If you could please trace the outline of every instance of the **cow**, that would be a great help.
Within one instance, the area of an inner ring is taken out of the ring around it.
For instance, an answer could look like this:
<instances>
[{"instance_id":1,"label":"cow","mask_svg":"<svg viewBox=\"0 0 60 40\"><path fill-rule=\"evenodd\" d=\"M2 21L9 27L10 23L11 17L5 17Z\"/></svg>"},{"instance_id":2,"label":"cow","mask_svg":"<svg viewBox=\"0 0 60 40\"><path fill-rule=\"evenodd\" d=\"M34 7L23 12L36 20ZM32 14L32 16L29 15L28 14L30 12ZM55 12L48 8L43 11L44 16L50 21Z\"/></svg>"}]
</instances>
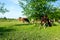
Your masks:
<instances>
[{"instance_id":1,"label":"cow","mask_svg":"<svg viewBox=\"0 0 60 40\"><path fill-rule=\"evenodd\" d=\"M31 22L27 19L29 18L25 18L19 17L19 21L24 22L22 23L26 22L30 23Z\"/></svg>"},{"instance_id":2,"label":"cow","mask_svg":"<svg viewBox=\"0 0 60 40\"><path fill-rule=\"evenodd\" d=\"M49 26L51 27L52 26L51 22L47 16L42 16L41 19L41 25L44 26L42 25Z\"/></svg>"}]
</instances>

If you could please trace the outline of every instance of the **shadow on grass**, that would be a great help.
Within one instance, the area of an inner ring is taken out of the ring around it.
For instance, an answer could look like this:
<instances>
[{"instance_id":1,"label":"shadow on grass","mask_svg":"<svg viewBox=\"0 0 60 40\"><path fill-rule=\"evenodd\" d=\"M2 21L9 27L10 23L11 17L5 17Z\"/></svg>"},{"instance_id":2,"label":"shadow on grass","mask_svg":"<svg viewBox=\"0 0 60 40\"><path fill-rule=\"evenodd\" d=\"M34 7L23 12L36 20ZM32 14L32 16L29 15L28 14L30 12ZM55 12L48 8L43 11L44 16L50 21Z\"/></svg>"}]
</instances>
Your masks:
<instances>
[{"instance_id":1,"label":"shadow on grass","mask_svg":"<svg viewBox=\"0 0 60 40\"><path fill-rule=\"evenodd\" d=\"M0 27L0 36L7 35L5 34L16 30L13 29L4 27Z\"/></svg>"},{"instance_id":2,"label":"shadow on grass","mask_svg":"<svg viewBox=\"0 0 60 40\"><path fill-rule=\"evenodd\" d=\"M29 26L27 25L33 25L31 24L16 24L12 26L27 26L25 25Z\"/></svg>"}]
</instances>

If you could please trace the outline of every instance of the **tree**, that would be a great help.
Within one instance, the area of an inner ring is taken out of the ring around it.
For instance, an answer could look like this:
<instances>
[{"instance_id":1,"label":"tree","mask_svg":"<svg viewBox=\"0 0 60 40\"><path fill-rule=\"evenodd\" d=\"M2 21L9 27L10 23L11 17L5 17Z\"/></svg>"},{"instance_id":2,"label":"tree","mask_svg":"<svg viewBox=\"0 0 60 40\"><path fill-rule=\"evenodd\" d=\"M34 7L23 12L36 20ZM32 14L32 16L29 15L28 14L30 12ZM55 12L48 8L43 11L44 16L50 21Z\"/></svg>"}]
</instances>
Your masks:
<instances>
[{"instance_id":1,"label":"tree","mask_svg":"<svg viewBox=\"0 0 60 40\"><path fill-rule=\"evenodd\" d=\"M5 5L5 4L0 2L0 13L4 13L9 11L4 7Z\"/></svg>"},{"instance_id":2,"label":"tree","mask_svg":"<svg viewBox=\"0 0 60 40\"><path fill-rule=\"evenodd\" d=\"M51 16L55 14L56 15L55 13L56 9L57 8L55 8L49 3L57 1L55 0L22 0L24 1L19 1L20 6L24 9L23 10L24 15L25 15L30 18L39 19L40 19L42 15L48 15L49 18L52 18L54 16ZM25 4L25 2L26 2L26 3Z\"/></svg>"},{"instance_id":3,"label":"tree","mask_svg":"<svg viewBox=\"0 0 60 40\"><path fill-rule=\"evenodd\" d=\"M54 19L55 18L56 20L60 19L60 8L55 8L54 14L52 15Z\"/></svg>"}]
</instances>

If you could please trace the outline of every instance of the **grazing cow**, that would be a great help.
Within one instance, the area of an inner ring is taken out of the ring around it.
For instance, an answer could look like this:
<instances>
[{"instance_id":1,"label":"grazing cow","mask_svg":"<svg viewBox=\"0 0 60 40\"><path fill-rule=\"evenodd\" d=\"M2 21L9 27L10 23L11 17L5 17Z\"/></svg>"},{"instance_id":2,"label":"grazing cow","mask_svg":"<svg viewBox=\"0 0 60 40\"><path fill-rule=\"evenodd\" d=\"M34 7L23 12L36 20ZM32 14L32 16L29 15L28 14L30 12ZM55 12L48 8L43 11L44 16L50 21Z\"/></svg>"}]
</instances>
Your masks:
<instances>
[{"instance_id":1,"label":"grazing cow","mask_svg":"<svg viewBox=\"0 0 60 40\"><path fill-rule=\"evenodd\" d=\"M42 16L41 19L41 24L42 26L45 25L46 22L45 17L46 16Z\"/></svg>"},{"instance_id":2,"label":"grazing cow","mask_svg":"<svg viewBox=\"0 0 60 40\"><path fill-rule=\"evenodd\" d=\"M22 21L23 23L26 22L30 23L28 19L29 18L23 18L19 17L19 21Z\"/></svg>"},{"instance_id":3,"label":"grazing cow","mask_svg":"<svg viewBox=\"0 0 60 40\"><path fill-rule=\"evenodd\" d=\"M51 22L47 16L42 16L41 19L41 23L42 27L43 25L48 26L52 26Z\"/></svg>"}]
</instances>

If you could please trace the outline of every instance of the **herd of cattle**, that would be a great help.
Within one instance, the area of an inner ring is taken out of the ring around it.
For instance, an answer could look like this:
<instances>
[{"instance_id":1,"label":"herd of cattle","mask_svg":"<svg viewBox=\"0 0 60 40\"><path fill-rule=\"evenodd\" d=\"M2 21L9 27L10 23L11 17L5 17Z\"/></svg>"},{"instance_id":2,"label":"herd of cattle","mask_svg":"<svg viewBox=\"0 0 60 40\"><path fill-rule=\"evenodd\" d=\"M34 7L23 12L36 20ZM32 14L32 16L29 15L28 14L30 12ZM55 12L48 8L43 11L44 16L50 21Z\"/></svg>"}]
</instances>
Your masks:
<instances>
[{"instance_id":1,"label":"herd of cattle","mask_svg":"<svg viewBox=\"0 0 60 40\"><path fill-rule=\"evenodd\" d=\"M43 16L42 15L41 20L35 20L33 19L29 20L28 18L24 18L20 17L19 18L18 20L24 23L26 22L29 23L40 23L42 27L43 25L48 26L52 26L52 24L54 21L49 19L47 16Z\"/></svg>"}]
</instances>

